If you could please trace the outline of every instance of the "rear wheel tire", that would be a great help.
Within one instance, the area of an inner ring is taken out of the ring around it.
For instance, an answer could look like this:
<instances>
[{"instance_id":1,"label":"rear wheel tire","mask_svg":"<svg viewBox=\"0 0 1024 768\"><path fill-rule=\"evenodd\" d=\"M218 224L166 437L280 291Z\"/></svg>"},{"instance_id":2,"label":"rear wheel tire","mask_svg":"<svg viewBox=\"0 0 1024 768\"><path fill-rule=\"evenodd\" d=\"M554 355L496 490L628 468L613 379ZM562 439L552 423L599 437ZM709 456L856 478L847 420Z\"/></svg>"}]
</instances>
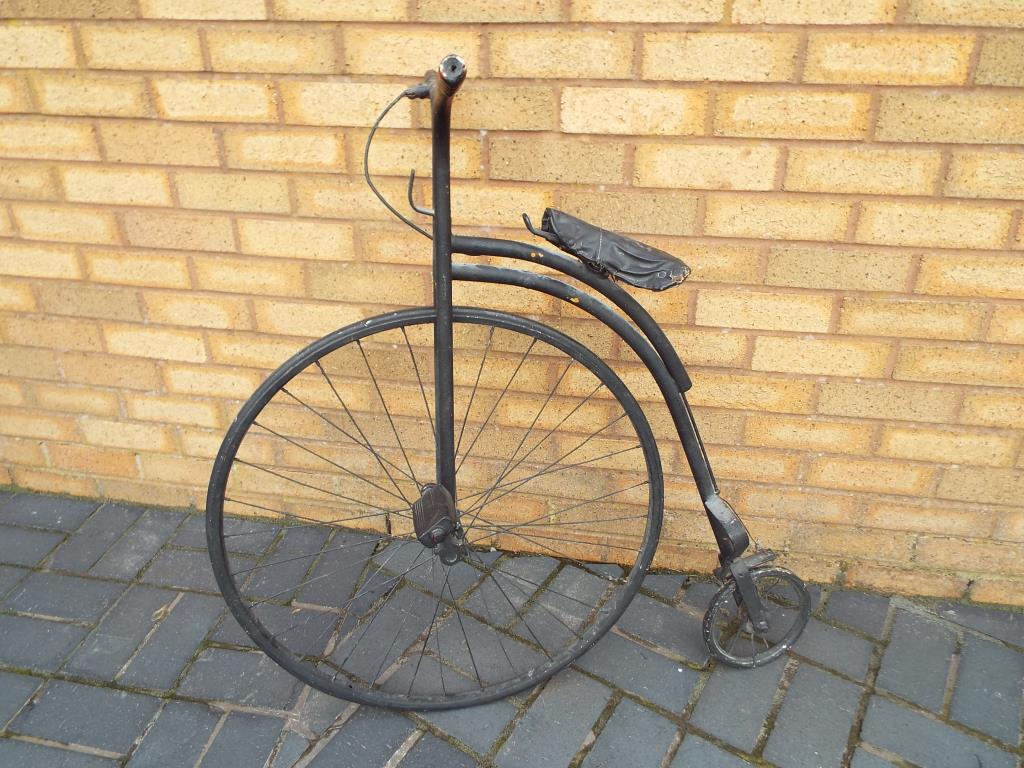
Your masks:
<instances>
[{"instance_id":1,"label":"rear wheel tire","mask_svg":"<svg viewBox=\"0 0 1024 768\"><path fill-rule=\"evenodd\" d=\"M371 705L405 709L445 709L493 701L539 684L581 655L615 623L637 591L652 560L660 532L663 501L661 465L653 435L638 403L617 375L589 349L556 330L535 321L499 312L454 307L458 516L465 535L466 553L450 567L416 539L411 505L435 478L433 391L433 308L402 310L348 326L308 346L275 371L240 410L217 454L207 500L207 541L217 583L247 638L220 633L233 646L254 644L300 680L331 695Z\"/></svg>"}]
</instances>

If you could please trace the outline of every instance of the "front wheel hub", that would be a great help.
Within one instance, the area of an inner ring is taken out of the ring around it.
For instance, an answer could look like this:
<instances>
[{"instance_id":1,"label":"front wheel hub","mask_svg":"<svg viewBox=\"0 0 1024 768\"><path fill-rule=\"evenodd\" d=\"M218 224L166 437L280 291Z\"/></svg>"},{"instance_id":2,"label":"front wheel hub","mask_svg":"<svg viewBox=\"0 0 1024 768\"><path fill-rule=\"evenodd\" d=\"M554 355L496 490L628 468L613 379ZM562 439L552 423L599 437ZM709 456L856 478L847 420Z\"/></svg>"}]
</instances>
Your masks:
<instances>
[{"instance_id":1,"label":"front wheel hub","mask_svg":"<svg viewBox=\"0 0 1024 768\"><path fill-rule=\"evenodd\" d=\"M427 484L422 491L421 497L414 503L412 508L414 527L418 540L422 545L435 551L444 564L453 565L461 558L464 549L458 513L451 495L443 486L435 484Z\"/></svg>"}]
</instances>

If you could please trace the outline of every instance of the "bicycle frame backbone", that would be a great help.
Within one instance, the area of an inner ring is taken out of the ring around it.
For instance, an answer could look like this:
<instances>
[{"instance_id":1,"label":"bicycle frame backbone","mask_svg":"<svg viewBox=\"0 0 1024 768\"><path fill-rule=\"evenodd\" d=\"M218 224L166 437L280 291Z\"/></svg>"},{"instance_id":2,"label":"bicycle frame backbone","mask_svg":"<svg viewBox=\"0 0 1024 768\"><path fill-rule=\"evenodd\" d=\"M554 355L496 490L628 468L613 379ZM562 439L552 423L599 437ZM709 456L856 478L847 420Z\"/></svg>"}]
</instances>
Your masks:
<instances>
[{"instance_id":1,"label":"bicycle frame backbone","mask_svg":"<svg viewBox=\"0 0 1024 768\"><path fill-rule=\"evenodd\" d=\"M447 55L436 71L430 72L422 83L405 92L412 98L429 98L432 122L432 174L433 210L433 221L433 297L437 316L434 339L437 476L437 483L457 499L455 473L452 308L452 279L510 285L542 292L569 302L598 319L620 335L647 366L665 398L718 545L722 567L744 567L739 561L750 542L746 528L730 505L722 498L685 394L691 385L688 373L664 332L642 306L615 282L568 257L534 245L503 239L452 235L451 221L450 131L452 99L466 77L466 65L458 55ZM533 272L475 264L453 264L452 253L475 256L496 256L522 260L552 268L582 283L612 303L619 312L593 296L555 279Z\"/></svg>"}]
</instances>

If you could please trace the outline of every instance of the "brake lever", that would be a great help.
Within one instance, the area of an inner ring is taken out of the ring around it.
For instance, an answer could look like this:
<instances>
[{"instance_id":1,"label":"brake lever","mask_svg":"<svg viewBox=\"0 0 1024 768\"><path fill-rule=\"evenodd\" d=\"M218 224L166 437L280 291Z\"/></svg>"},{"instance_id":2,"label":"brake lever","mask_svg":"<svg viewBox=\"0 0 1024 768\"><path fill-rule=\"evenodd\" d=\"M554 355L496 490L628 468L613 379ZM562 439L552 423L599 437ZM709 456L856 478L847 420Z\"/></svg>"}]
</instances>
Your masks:
<instances>
[{"instance_id":1,"label":"brake lever","mask_svg":"<svg viewBox=\"0 0 1024 768\"><path fill-rule=\"evenodd\" d=\"M413 192L416 172L413 168L410 172L407 190L407 196L410 207L415 211L423 215L433 217L435 212L431 209L421 207L416 204L413 197Z\"/></svg>"}]
</instances>

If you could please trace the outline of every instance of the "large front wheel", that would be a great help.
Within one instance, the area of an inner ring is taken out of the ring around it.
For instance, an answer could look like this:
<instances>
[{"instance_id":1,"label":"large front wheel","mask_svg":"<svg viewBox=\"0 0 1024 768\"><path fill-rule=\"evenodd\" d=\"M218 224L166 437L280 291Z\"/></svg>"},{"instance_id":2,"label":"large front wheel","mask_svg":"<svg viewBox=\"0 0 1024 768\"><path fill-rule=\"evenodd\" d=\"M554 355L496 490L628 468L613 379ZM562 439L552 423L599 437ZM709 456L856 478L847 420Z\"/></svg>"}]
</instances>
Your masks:
<instances>
[{"instance_id":1,"label":"large front wheel","mask_svg":"<svg viewBox=\"0 0 1024 768\"><path fill-rule=\"evenodd\" d=\"M241 409L217 456L207 501L208 544L218 584L247 637L228 638L234 645L252 642L295 676L329 694L367 704L408 709L450 708L494 700L536 685L578 657L615 623L635 594L654 554L661 525L663 494L661 467L653 435L640 407L618 376L591 351L558 331L534 321L499 312L458 307L453 310L457 497L447 516L456 533L436 547L425 534L421 499L438 501L428 488L436 480L432 309L402 310L349 326L311 344L274 372Z\"/></svg>"}]
</instances>

